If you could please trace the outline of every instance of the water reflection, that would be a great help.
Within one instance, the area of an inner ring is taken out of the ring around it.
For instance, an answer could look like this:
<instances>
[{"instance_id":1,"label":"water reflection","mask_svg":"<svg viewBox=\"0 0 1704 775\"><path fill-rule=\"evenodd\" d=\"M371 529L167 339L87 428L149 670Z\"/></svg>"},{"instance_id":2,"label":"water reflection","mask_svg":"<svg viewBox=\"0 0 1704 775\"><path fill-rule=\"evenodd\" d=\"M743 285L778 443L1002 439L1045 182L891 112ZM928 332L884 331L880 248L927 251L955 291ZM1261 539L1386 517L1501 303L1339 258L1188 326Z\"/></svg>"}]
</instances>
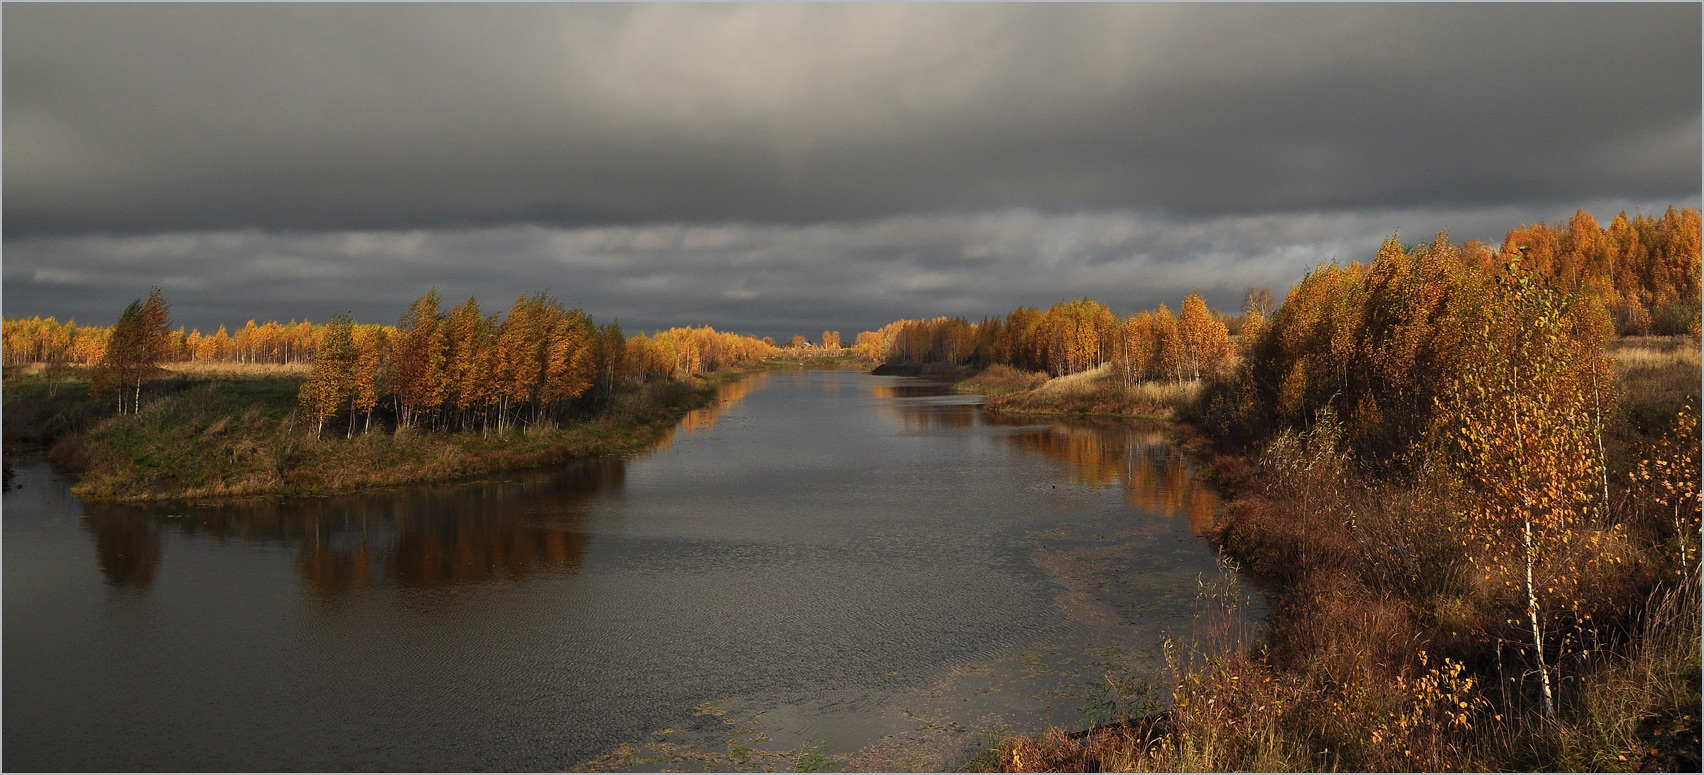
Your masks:
<instances>
[{"instance_id":1,"label":"water reflection","mask_svg":"<svg viewBox=\"0 0 1704 775\"><path fill-rule=\"evenodd\" d=\"M499 581L522 582L538 573L570 572L579 566L587 544L587 503L600 492L619 490L625 481L625 460L607 459L574 464L552 472L527 475L511 480L447 487L417 488L376 495L313 500L249 501L206 507L167 509L89 503L85 528L94 533L100 567L112 583L146 590L156 576L162 559L162 534L200 535L218 543L296 546L295 571L308 590L325 597L386 583L404 587L430 587Z\"/></svg>"},{"instance_id":2,"label":"water reflection","mask_svg":"<svg viewBox=\"0 0 1704 775\"><path fill-rule=\"evenodd\" d=\"M109 584L145 590L154 582L162 557L162 541L159 530L151 520L134 518L130 515L116 514L93 509L83 523L85 528L94 534L98 564Z\"/></svg>"},{"instance_id":3,"label":"water reflection","mask_svg":"<svg viewBox=\"0 0 1704 775\"><path fill-rule=\"evenodd\" d=\"M1125 500L1136 508L1169 518L1184 517L1193 531L1204 532L1210 528L1220 505L1218 497L1195 476L1192 463L1166 439L1162 426L1138 421L1046 418L1042 419L985 413L966 396L957 395L946 383L922 381L893 381L868 384L882 411L913 431L968 428L981 423L1018 429L1006 437L1026 453L1037 454L1069 464L1073 482L1092 487L1123 487Z\"/></svg>"},{"instance_id":4,"label":"water reflection","mask_svg":"<svg viewBox=\"0 0 1704 775\"><path fill-rule=\"evenodd\" d=\"M896 382L873 382L868 384L869 389L875 397L885 399L923 398L955 395L947 383L923 381Z\"/></svg>"},{"instance_id":5,"label":"water reflection","mask_svg":"<svg viewBox=\"0 0 1704 775\"><path fill-rule=\"evenodd\" d=\"M975 426L980 412L975 398L955 393L949 384L923 381L877 382L869 384L870 392L881 401L876 404L884 414L899 420L907 430L917 432L946 429L963 429Z\"/></svg>"},{"instance_id":6,"label":"water reflection","mask_svg":"<svg viewBox=\"0 0 1704 775\"><path fill-rule=\"evenodd\" d=\"M689 435L713 429L721 413L739 404L749 395L768 387L771 380L771 373L758 373L718 385L715 401L704 407L690 411L673 427L664 432L654 446L652 451L669 446L677 432L683 431Z\"/></svg>"},{"instance_id":7,"label":"water reflection","mask_svg":"<svg viewBox=\"0 0 1704 775\"><path fill-rule=\"evenodd\" d=\"M1195 532L1208 531L1219 508L1219 498L1196 477L1189 458L1167 441L1160 426L1112 421L1075 420L1056 421L1046 427L1017 432L1008 437L1012 443L1027 452L1069 463L1074 482L1091 486L1123 488L1125 500L1138 509L1172 518L1183 515ZM991 424L1021 425L1021 419L990 416Z\"/></svg>"}]
</instances>

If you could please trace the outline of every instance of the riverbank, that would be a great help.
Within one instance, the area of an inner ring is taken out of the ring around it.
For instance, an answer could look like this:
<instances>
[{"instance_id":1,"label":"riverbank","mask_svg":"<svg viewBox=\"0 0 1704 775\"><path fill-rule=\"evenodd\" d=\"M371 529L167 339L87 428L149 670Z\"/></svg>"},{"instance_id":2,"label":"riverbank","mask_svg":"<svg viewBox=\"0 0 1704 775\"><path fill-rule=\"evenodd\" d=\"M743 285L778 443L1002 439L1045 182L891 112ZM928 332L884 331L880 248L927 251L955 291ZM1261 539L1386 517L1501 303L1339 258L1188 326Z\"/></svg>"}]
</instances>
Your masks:
<instances>
[{"instance_id":1,"label":"riverbank","mask_svg":"<svg viewBox=\"0 0 1704 775\"><path fill-rule=\"evenodd\" d=\"M1227 501L1208 538L1266 588L1272 606L1266 640L1255 649L1226 653L1173 651L1170 674L1155 694L1164 709L1117 724L1084 731L1007 738L987 764L1004 771L1429 771L1454 770L1697 771L1700 751L1700 582L1696 555L1679 554L1662 538L1664 517L1647 509L1629 474L1686 405L1698 406L1699 360L1696 341L1671 339L1625 339L1612 345L1623 399L1605 431L1613 500L1626 531L1616 564L1575 581L1587 590L1577 615L1550 633L1560 661L1557 718L1547 719L1535 699L1537 681L1520 646L1519 622L1506 621L1509 590L1470 570L1453 525L1462 508L1448 492L1421 484L1378 483L1360 474L1330 427L1285 436L1253 450L1215 448L1183 424L1178 433L1207 458Z\"/></svg>"},{"instance_id":2,"label":"riverbank","mask_svg":"<svg viewBox=\"0 0 1704 775\"><path fill-rule=\"evenodd\" d=\"M584 417L570 422L538 424L504 432L429 433L406 429L316 436L296 409L301 374L177 375L151 386L138 415L114 416L109 405L89 398L87 381L71 378L52 383L11 374L5 383L7 456L42 448L55 466L79 475L72 492L81 498L106 501L153 501L264 496L319 496L422 483L442 483L552 465L570 460L635 453L657 443L683 415L714 400L714 380L694 378L688 382L656 381L620 390Z\"/></svg>"},{"instance_id":3,"label":"riverbank","mask_svg":"<svg viewBox=\"0 0 1704 775\"><path fill-rule=\"evenodd\" d=\"M1196 402L1201 389L1198 381L1183 382L1145 381L1128 387L1112 373L1109 364L1079 373L1053 378L1039 372L1026 372L999 363L975 372L961 368L936 374L917 374L953 381L958 392L985 396L984 409L992 412L1021 415L1131 418L1153 420L1181 420Z\"/></svg>"},{"instance_id":4,"label":"riverbank","mask_svg":"<svg viewBox=\"0 0 1704 775\"><path fill-rule=\"evenodd\" d=\"M87 369L72 368L49 372L38 364L6 368L5 446L7 458L33 450L44 451L55 466L79 476L73 494L93 500L131 502L266 496L313 497L416 484L444 483L549 466L576 459L632 454L660 442L683 416L714 401L718 386L761 372L798 369L870 369L874 364L847 350L788 350L752 363L694 375L685 381L652 381L623 388L586 415L569 422L536 424L503 432L434 433L405 429L316 436L298 414L298 394L310 371L306 365L167 364L168 377L149 386L140 414L114 417L112 407L90 397Z\"/></svg>"},{"instance_id":5,"label":"riverbank","mask_svg":"<svg viewBox=\"0 0 1704 775\"><path fill-rule=\"evenodd\" d=\"M827 350L811 349L783 350L776 355L765 357L755 366L749 368L750 372L784 368L794 368L814 370L851 370L871 372L880 367L879 362L859 355L849 348Z\"/></svg>"}]
</instances>

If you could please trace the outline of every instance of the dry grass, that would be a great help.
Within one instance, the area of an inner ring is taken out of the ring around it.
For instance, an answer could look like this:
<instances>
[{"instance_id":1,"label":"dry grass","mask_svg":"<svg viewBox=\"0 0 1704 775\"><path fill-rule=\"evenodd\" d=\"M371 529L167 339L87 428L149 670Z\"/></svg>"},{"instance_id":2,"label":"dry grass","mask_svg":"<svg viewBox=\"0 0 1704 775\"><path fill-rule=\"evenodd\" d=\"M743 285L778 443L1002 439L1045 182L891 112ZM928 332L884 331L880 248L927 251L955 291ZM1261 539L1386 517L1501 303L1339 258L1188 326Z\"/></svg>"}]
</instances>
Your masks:
<instances>
[{"instance_id":1,"label":"dry grass","mask_svg":"<svg viewBox=\"0 0 1704 775\"><path fill-rule=\"evenodd\" d=\"M1200 381L1179 383L1163 381L1143 382L1127 387L1113 373L1108 363L1094 369L1045 380L1042 374L1028 374L1004 367L992 367L976 377L961 384L961 389L991 396L984 408L994 411L1024 414L1120 416L1159 419L1177 419L1198 401L1203 385Z\"/></svg>"},{"instance_id":2,"label":"dry grass","mask_svg":"<svg viewBox=\"0 0 1704 775\"><path fill-rule=\"evenodd\" d=\"M1125 399L1134 404L1141 404L1180 407L1191 405L1197 401L1203 387L1202 381L1179 382L1152 381L1139 383L1123 391Z\"/></svg>"},{"instance_id":3,"label":"dry grass","mask_svg":"<svg viewBox=\"0 0 1704 775\"><path fill-rule=\"evenodd\" d=\"M1704 359L1704 352L1694 340L1687 336L1647 337L1623 337L1610 344L1609 353L1616 360L1618 371L1625 373L1642 370L1688 367L1696 371Z\"/></svg>"},{"instance_id":4,"label":"dry grass","mask_svg":"<svg viewBox=\"0 0 1704 775\"><path fill-rule=\"evenodd\" d=\"M25 363L27 364L8 365L3 368L4 379L9 380L21 378L29 379L38 378L44 376L48 369L48 365L44 363ZM72 367L80 370L84 367L73 366Z\"/></svg>"},{"instance_id":5,"label":"dry grass","mask_svg":"<svg viewBox=\"0 0 1704 775\"><path fill-rule=\"evenodd\" d=\"M163 364L163 368L170 373L192 377L213 378L271 377L286 376L307 376L312 372L313 364L303 363L282 364L187 361Z\"/></svg>"},{"instance_id":6,"label":"dry grass","mask_svg":"<svg viewBox=\"0 0 1704 775\"><path fill-rule=\"evenodd\" d=\"M1624 337L1610 344L1610 352L1616 359L1617 383L1621 405L1606 423L1606 439L1610 444L1609 467L1612 478L1625 476L1632 470L1639 452L1649 445L1651 439L1665 432L1679 411L1689 406L1695 415L1704 403L1704 381L1699 344L1688 336L1673 337Z\"/></svg>"},{"instance_id":7,"label":"dry grass","mask_svg":"<svg viewBox=\"0 0 1704 775\"><path fill-rule=\"evenodd\" d=\"M160 366L168 375L198 378L260 378L284 376L295 377L305 377L311 373L313 366L309 363L276 364L198 361L167 362ZM4 378L40 379L48 376L49 365L42 363L31 363L4 367ZM62 378L86 379L92 367L82 364L61 364L56 373Z\"/></svg>"},{"instance_id":8,"label":"dry grass","mask_svg":"<svg viewBox=\"0 0 1704 775\"><path fill-rule=\"evenodd\" d=\"M959 384L961 391L975 393L988 396L999 396L1031 391L1046 383L1049 378L1042 372L1028 372L1003 364L994 364Z\"/></svg>"},{"instance_id":9,"label":"dry grass","mask_svg":"<svg viewBox=\"0 0 1704 775\"><path fill-rule=\"evenodd\" d=\"M1589 628L1558 621L1555 630L1593 643L1589 656L1575 656L1559 672L1560 721L1542 718L1516 635L1504 627L1515 605L1506 589L1477 573L1449 528L1462 507L1447 490L1400 483L1368 484L1354 473L1330 429L1278 437L1256 464L1219 454L1213 465L1236 493L1218 524L1217 543L1266 586L1272 606L1266 640L1257 651L1207 647L1205 657L1173 659L1171 703L1127 726L1005 740L995 764L1005 771L1258 771L1624 770L1698 771L1700 738L1700 594L1696 564L1681 578L1659 549L1624 544L1607 551L1630 559L1578 580L1594 591L1597 619Z\"/></svg>"},{"instance_id":10,"label":"dry grass","mask_svg":"<svg viewBox=\"0 0 1704 775\"><path fill-rule=\"evenodd\" d=\"M1617 374L1624 400L1630 403L1653 403L1676 408L1690 399L1693 406L1698 406L1697 399L1704 386L1704 371L1700 371L1704 355L1697 343L1689 337L1624 337L1612 343L1609 350L1615 361Z\"/></svg>"},{"instance_id":11,"label":"dry grass","mask_svg":"<svg viewBox=\"0 0 1704 775\"><path fill-rule=\"evenodd\" d=\"M1111 363L1104 363L1094 368L1080 372L1050 379L1035 390L1037 396L1054 397L1091 394L1095 392L1100 381L1111 373Z\"/></svg>"},{"instance_id":12,"label":"dry grass","mask_svg":"<svg viewBox=\"0 0 1704 775\"><path fill-rule=\"evenodd\" d=\"M1677 585L1659 590L1647 604L1638 635L1624 655L1612 654L1600 660L1594 679L1581 685L1576 723L1528 732L1556 748L1555 756L1570 769L1589 771L1629 769L1637 763L1649 770L1686 772L1698 771L1700 763L1699 694L1701 653L1700 588L1697 574Z\"/></svg>"}]
</instances>

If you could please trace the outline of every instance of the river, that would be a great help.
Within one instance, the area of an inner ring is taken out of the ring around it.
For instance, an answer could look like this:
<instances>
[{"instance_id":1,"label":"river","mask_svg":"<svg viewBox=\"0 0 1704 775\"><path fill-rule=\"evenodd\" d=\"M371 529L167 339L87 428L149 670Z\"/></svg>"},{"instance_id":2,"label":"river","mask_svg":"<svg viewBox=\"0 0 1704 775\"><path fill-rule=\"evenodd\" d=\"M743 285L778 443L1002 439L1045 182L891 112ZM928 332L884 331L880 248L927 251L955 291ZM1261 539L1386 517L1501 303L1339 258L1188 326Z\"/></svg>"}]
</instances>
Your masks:
<instances>
[{"instance_id":1,"label":"river","mask_svg":"<svg viewBox=\"0 0 1704 775\"><path fill-rule=\"evenodd\" d=\"M794 768L948 769L1002 732L1088 724L1140 703L1142 680L1165 683L1164 639L1201 651L1253 633L1265 611L1258 595L1226 576L1200 534L1218 503L1157 427L996 417L934 383L844 371L760 373L725 387L717 405L692 413L657 447L640 455L479 482L337 498L138 507L82 503L40 459L21 459L4 497L4 768L8 770L485 770Z\"/></svg>"}]
</instances>

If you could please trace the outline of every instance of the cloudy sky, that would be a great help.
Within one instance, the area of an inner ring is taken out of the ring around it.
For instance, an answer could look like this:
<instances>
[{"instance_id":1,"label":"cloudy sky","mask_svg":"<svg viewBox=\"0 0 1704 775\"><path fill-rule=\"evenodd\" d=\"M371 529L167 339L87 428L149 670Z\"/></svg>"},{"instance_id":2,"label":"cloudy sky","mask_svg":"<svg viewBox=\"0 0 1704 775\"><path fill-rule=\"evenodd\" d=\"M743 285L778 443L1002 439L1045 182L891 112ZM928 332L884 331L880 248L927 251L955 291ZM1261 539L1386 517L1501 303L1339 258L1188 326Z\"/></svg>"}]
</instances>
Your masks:
<instances>
[{"instance_id":1,"label":"cloudy sky","mask_svg":"<svg viewBox=\"0 0 1704 775\"><path fill-rule=\"evenodd\" d=\"M1493 242L1518 223L1561 220L1582 206L1607 221L1616 211L1699 205L1701 182L1701 16L1698 4L1334 5L84 5L7 3L3 11L3 304L6 317L49 315L108 325L127 302L159 284L183 326L326 317L346 309L363 321L394 322L406 303L434 284L450 301L477 295L488 311L506 310L518 294L543 290L630 330L699 323L761 335L867 330L898 317L994 314L1089 294L1124 314L1198 290L1229 308L1249 285L1283 290L1319 261L1364 259L1394 230L1415 243L1438 229Z\"/></svg>"}]
</instances>

